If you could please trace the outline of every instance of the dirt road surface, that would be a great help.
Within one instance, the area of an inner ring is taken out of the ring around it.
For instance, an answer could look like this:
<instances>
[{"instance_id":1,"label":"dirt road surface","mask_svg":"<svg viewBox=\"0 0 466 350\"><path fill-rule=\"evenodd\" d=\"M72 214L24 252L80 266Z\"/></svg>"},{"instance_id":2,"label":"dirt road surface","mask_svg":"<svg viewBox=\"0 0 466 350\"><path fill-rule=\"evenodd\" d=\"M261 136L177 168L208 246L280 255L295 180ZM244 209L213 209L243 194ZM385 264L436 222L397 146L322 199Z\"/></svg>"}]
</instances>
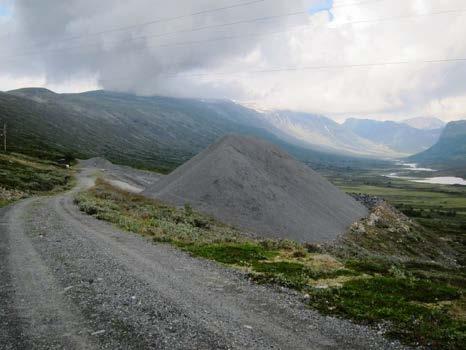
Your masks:
<instances>
[{"instance_id":1,"label":"dirt road surface","mask_svg":"<svg viewBox=\"0 0 466 350\"><path fill-rule=\"evenodd\" d=\"M323 316L307 308L298 294L277 288L255 285L239 272L230 270L212 262L196 259L167 245L156 245L139 236L121 231L112 226L80 213L73 203L73 197L76 192L92 185L92 174L95 169L84 169L78 177L78 185L73 191L55 196L28 199L0 211L0 349L385 349L400 348L373 331L346 321Z\"/></svg>"}]
</instances>

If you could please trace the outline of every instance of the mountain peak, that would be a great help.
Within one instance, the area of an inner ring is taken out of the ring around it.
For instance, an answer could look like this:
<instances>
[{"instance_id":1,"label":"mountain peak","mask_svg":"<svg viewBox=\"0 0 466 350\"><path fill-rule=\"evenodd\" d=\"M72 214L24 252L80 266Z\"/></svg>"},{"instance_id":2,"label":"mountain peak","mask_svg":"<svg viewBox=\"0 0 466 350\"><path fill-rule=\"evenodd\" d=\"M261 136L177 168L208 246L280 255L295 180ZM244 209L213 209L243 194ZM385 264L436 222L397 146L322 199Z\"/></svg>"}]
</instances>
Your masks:
<instances>
[{"instance_id":1,"label":"mountain peak","mask_svg":"<svg viewBox=\"0 0 466 350\"><path fill-rule=\"evenodd\" d=\"M28 88L24 88L8 91L8 93L13 94L18 94L22 93L27 94L41 94L56 95L56 93L46 88L38 87L26 87Z\"/></svg>"},{"instance_id":2,"label":"mountain peak","mask_svg":"<svg viewBox=\"0 0 466 350\"><path fill-rule=\"evenodd\" d=\"M29 88L23 88L15 90L8 91L8 94L13 95L19 97L26 98L39 103L44 103L49 101L60 95L48 89L39 87L31 87Z\"/></svg>"}]
</instances>

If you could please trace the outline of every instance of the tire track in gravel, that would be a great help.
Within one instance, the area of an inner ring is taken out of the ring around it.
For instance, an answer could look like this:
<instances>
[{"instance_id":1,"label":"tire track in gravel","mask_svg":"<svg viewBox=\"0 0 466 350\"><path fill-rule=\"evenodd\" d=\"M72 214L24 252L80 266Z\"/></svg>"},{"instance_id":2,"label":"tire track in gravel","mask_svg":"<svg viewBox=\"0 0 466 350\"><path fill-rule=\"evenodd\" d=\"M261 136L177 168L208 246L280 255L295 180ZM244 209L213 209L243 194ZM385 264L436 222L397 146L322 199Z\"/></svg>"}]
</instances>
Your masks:
<instances>
[{"instance_id":1,"label":"tire track in gravel","mask_svg":"<svg viewBox=\"0 0 466 350\"><path fill-rule=\"evenodd\" d=\"M83 325L83 321L76 309L63 296L61 292L62 289L34 247L24 227L25 216L30 208L40 204L40 200L27 200L12 208L8 214L7 219L8 228L6 234L10 247L9 258L5 265L10 268L11 284L14 294L10 296L9 301L13 306L21 324L21 334L18 340L18 330L14 331L16 340L25 344L14 344L13 348L21 347L43 349L59 348L78 349L91 349L95 347L87 337ZM17 318L14 322L18 322Z\"/></svg>"},{"instance_id":2,"label":"tire track in gravel","mask_svg":"<svg viewBox=\"0 0 466 350\"><path fill-rule=\"evenodd\" d=\"M15 288L13 284L9 261L10 252L11 248L10 244L9 235L7 231L8 219L8 209L4 208L0 210L0 217L3 219L0 222L0 342L1 348L6 350L17 349L25 349L30 347L23 335L23 329L21 320L13 304L13 300L15 292Z\"/></svg>"}]
</instances>

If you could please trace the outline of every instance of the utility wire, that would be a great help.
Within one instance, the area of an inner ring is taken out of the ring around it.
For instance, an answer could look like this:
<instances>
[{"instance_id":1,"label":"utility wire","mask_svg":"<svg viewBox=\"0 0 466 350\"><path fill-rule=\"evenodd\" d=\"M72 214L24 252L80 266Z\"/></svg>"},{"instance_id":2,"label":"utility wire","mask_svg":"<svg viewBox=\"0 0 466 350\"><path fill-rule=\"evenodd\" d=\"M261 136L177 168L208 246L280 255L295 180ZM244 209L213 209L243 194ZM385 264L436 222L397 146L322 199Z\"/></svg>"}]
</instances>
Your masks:
<instances>
[{"instance_id":1,"label":"utility wire","mask_svg":"<svg viewBox=\"0 0 466 350\"><path fill-rule=\"evenodd\" d=\"M234 35L202 40L192 41L188 41L166 44L158 44L154 45L148 44L140 49L155 48L180 47L227 40L232 40L249 37L261 37L287 33L295 31L299 28L305 29L311 27L308 25L298 25L289 27L283 30L263 33L244 34ZM466 13L466 9L460 9L458 10L444 10L432 12L424 14L408 15L394 16L383 18L349 21L340 23L333 27L328 27L328 29L335 29L345 25L371 23L385 22L399 20L412 19L438 15L455 14L462 15ZM8 59L32 55L68 53L70 50L79 49L86 47L100 47L99 43L85 45L75 46L61 49L23 53L19 55L4 57ZM248 23L267 20L274 19L284 16L293 16L304 13L300 11L282 15L262 17L250 20L241 21L241 23ZM133 38L133 40L147 39L175 33L164 33L162 34L150 35ZM239 23L238 21L219 25L217 26L225 26ZM184 32L188 32L189 30L177 31L176 33ZM129 42L129 44L134 44L134 42ZM202 30L199 28L195 30Z\"/></svg>"},{"instance_id":2,"label":"utility wire","mask_svg":"<svg viewBox=\"0 0 466 350\"><path fill-rule=\"evenodd\" d=\"M177 47L181 47L191 45L196 45L206 43L253 37L262 37L287 33L293 32L302 29L306 30L315 28L308 25L298 25L294 26L290 26L283 30L261 33L254 33L226 36L209 39L193 41L188 41L166 44L147 45L143 48L154 48ZM411 19L436 15L451 14L455 14L462 15L466 13L466 9L462 10L452 10L440 11L417 15L411 15L395 16L383 18L362 20L351 21L339 23L338 26L333 27L328 27L328 29L336 29L341 26L353 24L373 23L398 20Z\"/></svg>"},{"instance_id":3,"label":"utility wire","mask_svg":"<svg viewBox=\"0 0 466 350\"><path fill-rule=\"evenodd\" d=\"M269 0L254 0L252 1L244 2L222 7L203 10L188 14L173 17L161 18L142 23L125 26L111 28L104 30L86 34L64 38L54 41L56 42L71 41L94 36L121 31L131 30L139 27L143 27L154 24L171 22L182 19L196 16L206 14L218 12L241 7L249 6L255 4L264 2ZM44 43L38 43L35 45L41 45ZM11 35L10 33L5 36Z\"/></svg>"},{"instance_id":4,"label":"utility wire","mask_svg":"<svg viewBox=\"0 0 466 350\"><path fill-rule=\"evenodd\" d=\"M134 37L130 40L138 40L150 38L158 38L173 35L200 31L208 29L212 29L242 24L254 23L255 22L271 20L308 14L308 11L301 10L284 14L260 17L247 20L243 20L206 26L201 26L194 28L156 34ZM256 0L245 3L242 3L225 7L197 12L192 14L169 18L156 20L126 27L120 27L85 35L57 40L54 43L70 41L87 37L98 36L103 34L127 30L156 23L167 22L198 15L221 11L238 7L243 7L269 0ZM347 7L382 2L387 0L370 0L339 5L333 7L332 10ZM17 57L33 54L37 54L62 51L62 49L57 50L39 51L27 52L14 56ZM78 45L65 48L63 50L89 47L100 46L100 43L94 43L92 44ZM39 44L44 46L44 43ZM40 46L37 44L33 46Z\"/></svg>"},{"instance_id":5,"label":"utility wire","mask_svg":"<svg viewBox=\"0 0 466 350\"><path fill-rule=\"evenodd\" d=\"M162 73L157 75L157 77L177 78L192 77L233 76L244 74L253 74L272 73L291 72L325 70L376 67L391 66L415 64L458 63L466 62L466 57L464 58L430 59L431 60L409 60L391 61L372 63L351 64L331 65L308 66L296 67L287 67L266 69L245 71L220 72L208 73L183 73L179 74L175 73ZM104 79L98 80L102 82L123 81L127 80L131 80L134 78L126 77L127 78Z\"/></svg>"},{"instance_id":6,"label":"utility wire","mask_svg":"<svg viewBox=\"0 0 466 350\"><path fill-rule=\"evenodd\" d=\"M260 70L254 70L242 72L227 72L213 73L185 74L167 74L167 76L177 76L175 77L184 76L198 76L223 75L261 73L286 72L295 71L321 70L336 69L357 68L398 65L419 64L446 63L449 62L466 62L466 58L451 58L447 59L418 60L393 61L372 63L337 65L310 66L298 67L294 67L276 68Z\"/></svg>"},{"instance_id":7,"label":"utility wire","mask_svg":"<svg viewBox=\"0 0 466 350\"><path fill-rule=\"evenodd\" d=\"M441 10L422 14L410 15L404 15L382 18L377 19L357 20L339 23L339 26L350 24L356 24L371 23L388 21L408 19L433 16L433 15L454 14L463 15L466 11L466 9L458 9L454 10Z\"/></svg>"},{"instance_id":8,"label":"utility wire","mask_svg":"<svg viewBox=\"0 0 466 350\"><path fill-rule=\"evenodd\" d=\"M222 7L198 11L193 13L172 17L155 19L150 21L124 26L111 28L96 32L73 36L56 40L55 42L59 42L72 41L101 35L115 32L131 30L138 28L161 23L165 23L191 17L207 14L223 11L236 8L244 7L264 2L270 0L254 0L252 1L244 2ZM344 3L333 7L332 9L336 9L340 8L380 2L387 0L370 0L366 1ZM10 33L0 37L10 36L15 33ZM43 45L43 42L32 45L35 46Z\"/></svg>"},{"instance_id":9,"label":"utility wire","mask_svg":"<svg viewBox=\"0 0 466 350\"><path fill-rule=\"evenodd\" d=\"M308 11L296 11L285 14L268 16L252 18L252 19L236 21L212 25L202 26L196 27L194 28L156 34L147 35L139 36L131 38L131 41L146 39L159 38L167 36L172 35L195 32L202 31L202 30L218 28L232 26L240 24L245 24L258 22L294 16L306 14ZM99 43L94 43L85 45L73 46L62 49L55 50L39 51L35 51L22 53L14 56L7 56L10 57L17 57L33 55L37 54L61 52L66 52L71 49L93 47L99 47L102 45Z\"/></svg>"}]
</instances>

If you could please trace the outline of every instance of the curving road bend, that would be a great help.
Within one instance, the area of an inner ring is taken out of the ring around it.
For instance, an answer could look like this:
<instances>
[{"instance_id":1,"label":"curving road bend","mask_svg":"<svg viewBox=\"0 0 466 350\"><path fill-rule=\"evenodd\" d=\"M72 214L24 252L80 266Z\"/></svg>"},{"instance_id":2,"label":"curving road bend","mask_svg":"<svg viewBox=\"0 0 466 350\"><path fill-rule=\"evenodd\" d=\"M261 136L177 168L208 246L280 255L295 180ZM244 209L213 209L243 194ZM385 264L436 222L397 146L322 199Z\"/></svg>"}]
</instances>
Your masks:
<instances>
[{"instance_id":1,"label":"curving road bend","mask_svg":"<svg viewBox=\"0 0 466 350\"><path fill-rule=\"evenodd\" d=\"M85 167L78 177L78 186L72 191L52 197L31 198L0 210L0 349L392 349L400 346L386 340L375 332L347 321L326 317L306 308L297 294L276 288L256 285L248 281L241 273L224 268L217 264L193 258L167 245L155 245L140 236L121 231L112 226L80 213L73 203L73 196L77 191L92 185L94 169Z\"/></svg>"}]
</instances>

